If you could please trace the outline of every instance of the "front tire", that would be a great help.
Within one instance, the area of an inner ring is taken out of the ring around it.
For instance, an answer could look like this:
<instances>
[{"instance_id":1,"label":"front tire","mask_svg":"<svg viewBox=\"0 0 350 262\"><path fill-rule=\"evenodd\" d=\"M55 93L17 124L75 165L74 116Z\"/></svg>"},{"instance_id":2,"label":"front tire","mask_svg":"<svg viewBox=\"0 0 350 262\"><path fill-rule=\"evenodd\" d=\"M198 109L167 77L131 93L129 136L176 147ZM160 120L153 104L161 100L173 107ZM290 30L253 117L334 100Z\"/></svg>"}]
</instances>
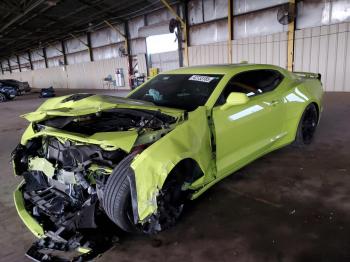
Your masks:
<instances>
[{"instance_id":1,"label":"front tire","mask_svg":"<svg viewBox=\"0 0 350 262\"><path fill-rule=\"evenodd\" d=\"M138 231L136 226L133 221L133 213L132 209L131 198L130 183L128 177L132 171L130 165L134 158L136 154L130 154L121 161L116 167L108 179L105 187L103 201L103 206L106 213L109 218L119 227L123 230L129 232L135 233Z\"/></svg>"},{"instance_id":2,"label":"front tire","mask_svg":"<svg viewBox=\"0 0 350 262\"><path fill-rule=\"evenodd\" d=\"M119 227L125 231L133 233L138 233L142 232L148 234L153 234L171 227L176 223L182 212L185 201L188 197L189 191L182 189L185 182L185 174L179 169L176 167L166 180L157 198L157 212L150 217L148 222L142 225L134 223L134 216L132 206L131 197L130 182L128 178L133 172L130 165L137 153L132 153L123 159L117 166L109 177L104 190L103 205L105 211L108 217Z\"/></svg>"},{"instance_id":3,"label":"front tire","mask_svg":"<svg viewBox=\"0 0 350 262\"><path fill-rule=\"evenodd\" d=\"M298 128L294 145L299 146L304 146L310 144L311 144L312 141L315 133L318 122L318 113L315 104L309 104L304 111L298 126Z\"/></svg>"}]
</instances>

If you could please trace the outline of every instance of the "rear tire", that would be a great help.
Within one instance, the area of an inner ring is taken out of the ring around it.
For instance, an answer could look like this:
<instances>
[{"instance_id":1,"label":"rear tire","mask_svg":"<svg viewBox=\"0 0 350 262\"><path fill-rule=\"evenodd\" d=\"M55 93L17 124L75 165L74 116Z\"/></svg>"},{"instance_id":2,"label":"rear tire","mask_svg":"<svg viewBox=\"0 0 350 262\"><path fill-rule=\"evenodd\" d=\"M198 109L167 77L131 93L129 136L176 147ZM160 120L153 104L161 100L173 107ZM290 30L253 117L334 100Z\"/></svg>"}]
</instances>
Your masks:
<instances>
[{"instance_id":1,"label":"rear tire","mask_svg":"<svg viewBox=\"0 0 350 262\"><path fill-rule=\"evenodd\" d=\"M312 141L315 133L318 122L318 113L315 104L309 104L304 111L298 126L298 128L294 145L301 147L306 145L311 144Z\"/></svg>"}]
</instances>

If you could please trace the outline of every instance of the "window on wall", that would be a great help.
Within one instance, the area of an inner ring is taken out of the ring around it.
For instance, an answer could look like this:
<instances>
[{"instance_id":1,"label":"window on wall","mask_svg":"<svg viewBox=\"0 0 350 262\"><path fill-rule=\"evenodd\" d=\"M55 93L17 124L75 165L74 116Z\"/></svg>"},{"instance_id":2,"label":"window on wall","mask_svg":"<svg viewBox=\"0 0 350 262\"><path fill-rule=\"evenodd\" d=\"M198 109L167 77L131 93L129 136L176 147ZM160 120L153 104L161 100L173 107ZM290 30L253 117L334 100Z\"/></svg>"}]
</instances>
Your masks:
<instances>
[{"instance_id":1,"label":"window on wall","mask_svg":"<svg viewBox=\"0 0 350 262\"><path fill-rule=\"evenodd\" d=\"M233 2L234 6L233 7L233 13L236 14L242 14L253 11L274 6L285 3L288 3L288 0L270 0L266 1L260 0L236 0L234 1Z\"/></svg>"},{"instance_id":2,"label":"window on wall","mask_svg":"<svg viewBox=\"0 0 350 262\"><path fill-rule=\"evenodd\" d=\"M175 33L170 33L168 34L154 35L146 38L147 52L149 54L153 54L167 52L174 51L178 50L178 42Z\"/></svg>"},{"instance_id":3,"label":"window on wall","mask_svg":"<svg viewBox=\"0 0 350 262\"><path fill-rule=\"evenodd\" d=\"M248 37L252 37L271 34L286 31L288 30L288 25L283 25L278 22L277 18L278 6L277 8L273 8L262 11L260 11L253 13L245 14L235 17L233 21L234 35L234 39L239 39Z\"/></svg>"},{"instance_id":4,"label":"window on wall","mask_svg":"<svg viewBox=\"0 0 350 262\"><path fill-rule=\"evenodd\" d=\"M227 0L190 0L188 3L188 9L189 23L190 25L197 24L214 20L227 17L228 12L227 9Z\"/></svg>"},{"instance_id":5,"label":"window on wall","mask_svg":"<svg viewBox=\"0 0 350 262\"><path fill-rule=\"evenodd\" d=\"M298 12L298 16L296 25L298 29L313 27L338 23L350 21L350 0L343 0L321 1L308 0L304 0L299 2L297 6Z\"/></svg>"}]
</instances>

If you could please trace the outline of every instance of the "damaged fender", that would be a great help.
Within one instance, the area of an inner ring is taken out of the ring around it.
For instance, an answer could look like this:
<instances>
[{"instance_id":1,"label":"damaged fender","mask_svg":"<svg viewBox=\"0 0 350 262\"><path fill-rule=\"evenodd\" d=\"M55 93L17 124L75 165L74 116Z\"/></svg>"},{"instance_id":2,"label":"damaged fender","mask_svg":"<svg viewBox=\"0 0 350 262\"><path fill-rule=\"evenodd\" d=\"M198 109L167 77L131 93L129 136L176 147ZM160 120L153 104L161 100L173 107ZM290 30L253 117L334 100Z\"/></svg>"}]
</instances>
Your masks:
<instances>
[{"instance_id":1,"label":"damaged fender","mask_svg":"<svg viewBox=\"0 0 350 262\"><path fill-rule=\"evenodd\" d=\"M157 211L157 196L167 177L176 165L182 160L190 158L196 161L204 174L203 179L209 182L213 179L211 170L213 159L211 144L211 135L207 117L207 108L203 106L188 114L189 120L184 122L164 137L149 147L140 154L136 156L130 167L134 170L136 193L132 197L137 199L132 201L133 205L137 204L137 207L133 206L134 213L137 210L139 222L143 223L150 216Z\"/></svg>"}]
</instances>

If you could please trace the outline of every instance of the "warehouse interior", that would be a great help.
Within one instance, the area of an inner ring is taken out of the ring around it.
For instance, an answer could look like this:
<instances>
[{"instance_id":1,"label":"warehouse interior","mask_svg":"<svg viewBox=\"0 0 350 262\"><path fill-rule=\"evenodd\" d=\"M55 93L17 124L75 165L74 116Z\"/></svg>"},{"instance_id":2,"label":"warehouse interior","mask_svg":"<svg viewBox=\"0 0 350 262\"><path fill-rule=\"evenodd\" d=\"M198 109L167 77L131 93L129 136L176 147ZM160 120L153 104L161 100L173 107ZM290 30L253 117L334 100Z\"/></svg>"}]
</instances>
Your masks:
<instances>
[{"instance_id":1,"label":"warehouse interior","mask_svg":"<svg viewBox=\"0 0 350 262\"><path fill-rule=\"evenodd\" d=\"M13 175L11 153L29 123L19 116L34 110L46 100L38 97L41 89L53 87L57 96L85 92L124 97L133 89L157 74L182 67L238 63L271 64L296 72L320 73L324 91L324 110L313 144L303 149L288 146L258 159L218 184L192 203L176 226L162 233L152 236L121 234L113 247L98 256L95 261L276 261L349 261L350 257L350 154L350 0L120 0L5 0L0 2L0 80L12 79L28 83L32 90L5 103L0 103L0 136L2 143L0 150L0 218L1 222L0 249L0 261L26 261L24 255L35 238L21 221L14 206L12 193L21 179Z\"/></svg>"}]
</instances>

